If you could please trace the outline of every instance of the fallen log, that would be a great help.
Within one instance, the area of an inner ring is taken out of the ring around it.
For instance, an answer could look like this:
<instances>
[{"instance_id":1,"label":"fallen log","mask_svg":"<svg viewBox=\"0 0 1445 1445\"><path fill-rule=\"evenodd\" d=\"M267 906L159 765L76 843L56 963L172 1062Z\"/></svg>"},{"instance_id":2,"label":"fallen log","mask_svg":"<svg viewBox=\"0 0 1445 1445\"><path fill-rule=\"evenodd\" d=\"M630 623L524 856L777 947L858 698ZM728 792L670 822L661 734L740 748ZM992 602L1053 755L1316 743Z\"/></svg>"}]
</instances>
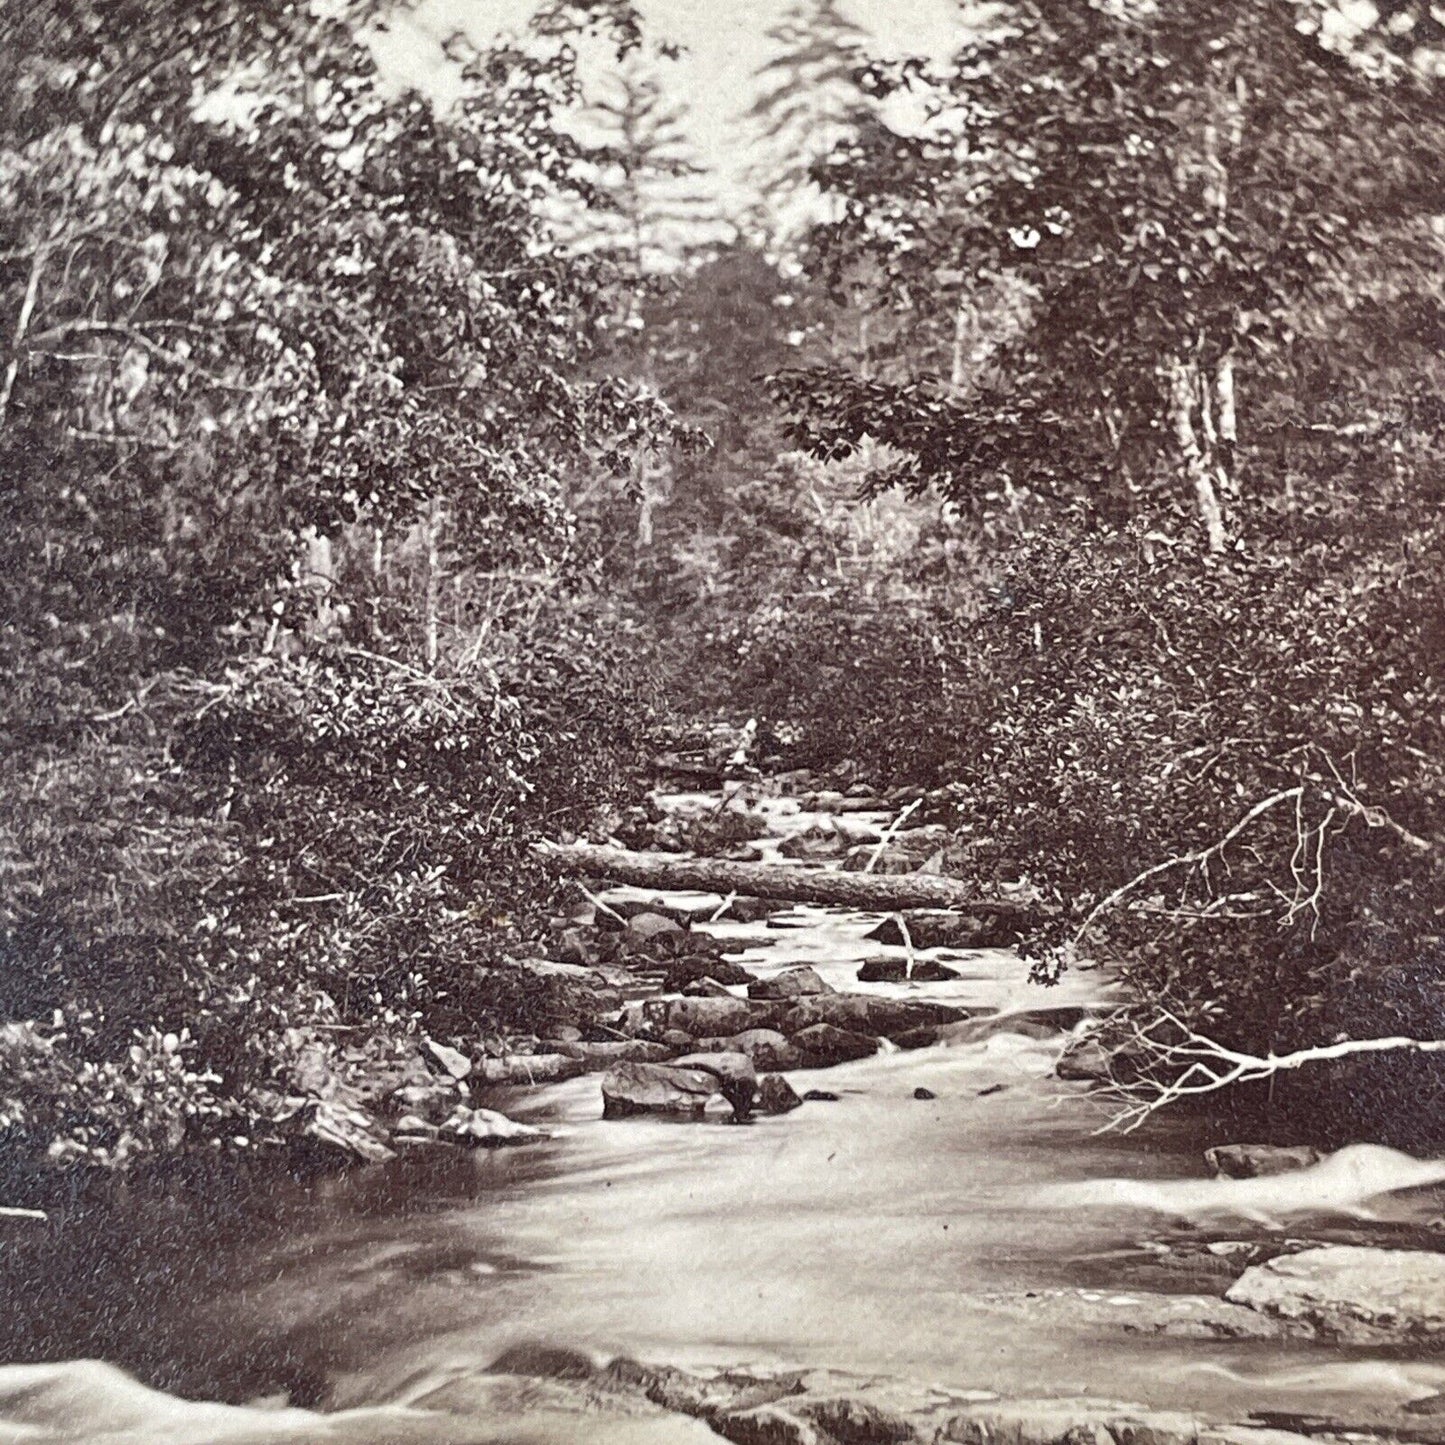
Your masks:
<instances>
[{"instance_id":1,"label":"fallen log","mask_svg":"<svg viewBox=\"0 0 1445 1445\"><path fill-rule=\"evenodd\" d=\"M1041 911L1038 905L1017 900L981 897L970 884L932 874L883 875L810 870L788 865L732 862L724 860L640 852L583 843L561 844L546 842L536 845L541 859L557 873L585 875L656 890L692 890L887 912L919 908L939 908L987 915L1034 916Z\"/></svg>"}]
</instances>

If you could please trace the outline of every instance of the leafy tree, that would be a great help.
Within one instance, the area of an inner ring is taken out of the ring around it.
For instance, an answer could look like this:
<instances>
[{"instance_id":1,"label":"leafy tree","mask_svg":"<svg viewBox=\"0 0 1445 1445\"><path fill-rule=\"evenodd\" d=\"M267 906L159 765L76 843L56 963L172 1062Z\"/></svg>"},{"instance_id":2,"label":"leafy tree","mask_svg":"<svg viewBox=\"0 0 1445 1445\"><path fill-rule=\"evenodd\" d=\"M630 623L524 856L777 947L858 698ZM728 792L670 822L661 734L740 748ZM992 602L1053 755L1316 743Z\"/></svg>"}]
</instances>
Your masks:
<instances>
[{"instance_id":1,"label":"leafy tree","mask_svg":"<svg viewBox=\"0 0 1445 1445\"><path fill-rule=\"evenodd\" d=\"M867 256L887 279L880 289L913 327L944 296L986 299L1007 282L1020 302L969 376L853 375L840 368L793 369L774 380L793 438L825 458L890 443L873 485L937 486L968 514L997 575L975 614L936 628L941 656L968 679L965 693L939 679L861 751L905 765L904 731L979 834L963 865L985 880L1026 873L1064 907L1032 943L1043 972L1083 950L1123 960L1143 1002L1232 1047L1262 1053L1371 1034L1440 1037L1438 919L1444 898L1437 554L1444 384L1437 343L1441 321L1438 23L1404 5L1353 31L1330 8L1302 4L1039 3L1015 5L933 85L940 124L919 137L864 132L827 167L849 213L818 238L821 269ZM1335 1072L1330 1104L1342 1129L1393 1129L1383 1076L1440 1098L1445 1074L1429 1060ZM926 82L918 67L875 71L874 88ZM1190 1061L1165 1049L1150 1054L1166 1084Z\"/></svg>"},{"instance_id":2,"label":"leafy tree","mask_svg":"<svg viewBox=\"0 0 1445 1445\"><path fill-rule=\"evenodd\" d=\"M952 398L924 378L864 394L842 378L819 379L838 393L810 411L806 440L846 448L850 431L825 420L848 413L915 456L911 474L967 497L1025 487L1043 496L1085 496L1115 518L1173 502L1182 478L1211 551L1221 552L1236 537L1227 515L1241 486L1241 410L1288 375L1302 316L1339 291L1365 244L1398 246L1439 209L1438 175L1430 163L1439 121L1420 82L1382 83L1356 62L1299 33L1299 6L1060 5L1013 6L995 30L962 52L938 108L950 123L929 136L907 138L876 130L868 147L841 152L828 176L850 199L849 214L829 238L838 255L871 254L886 270L895 303L927 312L941 277L964 277L964 291L982 297L1003 278L1031 294L1026 323L994 349L992 373L965 398ZM873 74L874 90L919 80L917 67ZM807 381L791 378L785 395L806 397Z\"/></svg>"},{"instance_id":3,"label":"leafy tree","mask_svg":"<svg viewBox=\"0 0 1445 1445\"><path fill-rule=\"evenodd\" d=\"M449 115L380 87L364 37L372 9L208 2L5 7L0 98L0 507L6 516L0 645L12 682L0 720L8 810L1 829L0 1002L8 1019L58 1021L71 1092L21 1077L1 1089L8 1124L114 1161L256 1109L257 1085L284 1076L288 1027L485 1016L488 995L477 969L531 885L523 860L529 830L582 823L617 779L613 762L628 745L616 709L568 709L561 699L579 689L540 634L529 648L489 646L484 633L439 646L434 587L442 561L465 571L564 565L574 542L558 479L583 456L614 467L667 416L615 377L583 378L580 347L606 302L594 268L560 251L541 216L546 200L571 184L584 151L557 122L578 92L570 47L528 45L455 55L465 92ZM428 607L388 595L382 569L351 567L347 537L400 538L429 521ZM596 4L553 8L550 30L615 19L630 44L630 12ZM322 587L306 571L327 543L342 556Z\"/></svg>"}]
</instances>

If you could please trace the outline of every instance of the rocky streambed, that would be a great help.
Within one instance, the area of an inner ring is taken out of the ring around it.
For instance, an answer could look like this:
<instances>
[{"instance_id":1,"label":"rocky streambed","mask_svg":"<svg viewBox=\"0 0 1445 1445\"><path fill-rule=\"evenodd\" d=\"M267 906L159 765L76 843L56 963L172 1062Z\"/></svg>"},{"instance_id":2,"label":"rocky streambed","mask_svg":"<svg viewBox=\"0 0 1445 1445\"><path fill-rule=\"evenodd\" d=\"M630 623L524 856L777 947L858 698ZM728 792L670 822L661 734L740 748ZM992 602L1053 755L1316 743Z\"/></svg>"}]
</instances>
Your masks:
<instances>
[{"instance_id":1,"label":"rocky streambed","mask_svg":"<svg viewBox=\"0 0 1445 1445\"><path fill-rule=\"evenodd\" d=\"M1445 1329L1437 1165L1364 1144L1328 1155L1235 1148L1204 1119L1162 1117L1127 1139L1094 1134L1103 1118L1084 1044L1091 1018L1116 1000L1105 975L1080 970L1051 990L1029 983L1018 958L961 924L674 894L605 889L559 922L546 968L608 1005L490 1057L440 1046L390 1110L386 1162L267 1190L266 1208L220 1228L211 1214L132 1239L134 1296L122 1299L93 1258L49 1282L73 1307L63 1320L34 1299L9 1298L37 1328L0 1376L0 1440L690 1441L793 1442L949 1441L1119 1445L1204 1440L1256 1445L1370 1435L1426 1440L1441 1435ZM889 817L876 808L755 798L741 824L728 822L715 794L665 799L659 842L715 830L714 845L824 868L875 849ZM457 1149L467 1126L473 1143L526 1143L526 1148Z\"/></svg>"}]
</instances>

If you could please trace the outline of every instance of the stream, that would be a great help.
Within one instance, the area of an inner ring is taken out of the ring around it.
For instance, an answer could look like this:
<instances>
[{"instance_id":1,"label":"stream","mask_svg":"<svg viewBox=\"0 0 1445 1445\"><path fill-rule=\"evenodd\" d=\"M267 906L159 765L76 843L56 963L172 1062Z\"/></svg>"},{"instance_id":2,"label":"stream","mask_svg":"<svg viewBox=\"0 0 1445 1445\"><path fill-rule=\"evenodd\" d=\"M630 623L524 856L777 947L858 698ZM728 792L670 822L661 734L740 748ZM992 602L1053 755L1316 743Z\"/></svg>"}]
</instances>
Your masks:
<instances>
[{"instance_id":1,"label":"stream","mask_svg":"<svg viewBox=\"0 0 1445 1445\"><path fill-rule=\"evenodd\" d=\"M414 1152L388 1164L316 1180L257 1183L232 1207L136 1215L130 1231L71 1252L54 1278L4 1281L5 1344L14 1363L0 1370L0 1442L269 1440L442 1441L529 1439L524 1409L511 1421L409 1408L433 1386L467 1376L516 1343L547 1341L688 1367L826 1368L1009 1395L1094 1396L1239 1420L1261 1411L1368 1414L1445 1391L1445 1364L1271 1341L1198 1339L1144 1328L1194 1297L1222 1292L1228 1246L1312 1220L1309 1198L1283 1199L1279 1221L1189 1217L1190 1190L1208 1187L1202 1149L1223 1139L1199 1118L1161 1115L1133 1135L1096 1134L1108 1111L1087 1089L1053 1074L1065 1036L1024 1026L1031 1010L1107 1009L1115 993L1103 972L1078 970L1046 989L1007 951L929 952L962 973L947 983L858 984L858 961L889 951L863 938L880 916L796 906L758 922L706 925L760 977L806 961L836 988L967 1005L1008 1015L988 1037L791 1075L793 1086L839 1096L737 1127L720 1114L692 1124L647 1118L603 1121L597 1074L533 1091L498 1091L485 1102L552 1132L548 1142L516 1150ZM1390 1196L1379 1228L1403 1227L1440 1212L1438 1192ZM1061 1188L1119 1179L1177 1185L1178 1208L1141 1206L1141 1191ZM818 821L788 800L768 800L772 842ZM677 893L666 900L706 918L722 900ZM676 811L715 805L716 796L675 796ZM109 1365L36 1366L77 1357L103 1358ZM69 1227L86 1229L79 1204Z\"/></svg>"}]
</instances>

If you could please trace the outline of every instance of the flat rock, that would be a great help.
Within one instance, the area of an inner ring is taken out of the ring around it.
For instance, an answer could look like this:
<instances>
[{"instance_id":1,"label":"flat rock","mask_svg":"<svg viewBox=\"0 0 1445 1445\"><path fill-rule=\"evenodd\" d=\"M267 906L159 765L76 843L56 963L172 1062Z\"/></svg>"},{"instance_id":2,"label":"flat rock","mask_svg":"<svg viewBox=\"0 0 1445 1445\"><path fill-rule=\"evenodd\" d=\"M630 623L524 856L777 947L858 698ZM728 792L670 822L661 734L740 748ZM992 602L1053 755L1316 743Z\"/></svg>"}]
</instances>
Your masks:
<instances>
[{"instance_id":1,"label":"flat rock","mask_svg":"<svg viewBox=\"0 0 1445 1445\"><path fill-rule=\"evenodd\" d=\"M721 1092L721 1081L714 1073L697 1068L681 1068L671 1064L621 1063L608 1070L602 1077L603 1118L613 1118L648 1113L671 1114L702 1114L709 1098Z\"/></svg>"},{"instance_id":2,"label":"flat rock","mask_svg":"<svg viewBox=\"0 0 1445 1445\"><path fill-rule=\"evenodd\" d=\"M749 998L768 1001L784 1001L804 997L831 994L836 991L810 966L802 965L784 969L770 978L756 979L748 985Z\"/></svg>"},{"instance_id":3,"label":"flat rock","mask_svg":"<svg viewBox=\"0 0 1445 1445\"><path fill-rule=\"evenodd\" d=\"M500 1147L529 1144L545 1140L548 1136L543 1130L519 1123L496 1111L483 1108L471 1108L463 1105L459 1107L440 1125L439 1137L474 1147Z\"/></svg>"},{"instance_id":4,"label":"flat rock","mask_svg":"<svg viewBox=\"0 0 1445 1445\"><path fill-rule=\"evenodd\" d=\"M1286 1431L1231 1425L1212 1426L1194 1415L1084 1397L992 1402L971 1406L948 1422L941 1439L967 1445L1117 1445L1268 1445L1302 1445L1310 1437Z\"/></svg>"},{"instance_id":5,"label":"flat rock","mask_svg":"<svg viewBox=\"0 0 1445 1445\"><path fill-rule=\"evenodd\" d=\"M1318 1164L1324 1156L1321 1151L1310 1146L1282 1146L1266 1144L1236 1143L1211 1148L1204 1153L1206 1161L1216 1177L1251 1178L1284 1173Z\"/></svg>"},{"instance_id":6,"label":"flat rock","mask_svg":"<svg viewBox=\"0 0 1445 1445\"><path fill-rule=\"evenodd\" d=\"M1278 1257L1248 1268L1226 1293L1225 1300L1284 1320L1304 1322L1322 1338L1349 1344L1428 1342L1436 1347L1445 1342L1445 1254L1341 1245L1320 1247Z\"/></svg>"}]
</instances>

